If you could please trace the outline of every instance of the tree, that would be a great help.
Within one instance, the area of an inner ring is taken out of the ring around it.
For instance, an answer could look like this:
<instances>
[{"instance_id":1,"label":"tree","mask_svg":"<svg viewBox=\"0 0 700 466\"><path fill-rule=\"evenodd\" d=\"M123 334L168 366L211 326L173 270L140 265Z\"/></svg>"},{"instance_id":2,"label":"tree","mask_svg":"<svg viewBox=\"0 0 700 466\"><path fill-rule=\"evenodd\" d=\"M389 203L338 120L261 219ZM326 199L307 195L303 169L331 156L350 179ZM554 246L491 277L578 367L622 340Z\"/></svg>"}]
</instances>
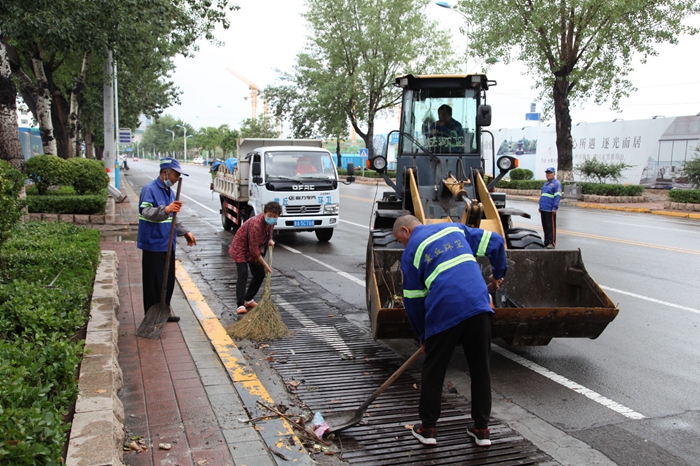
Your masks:
<instances>
[{"instance_id":1,"label":"tree","mask_svg":"<svg viewBox=\"0 0 700 466\"><path fill-rule=\"evenodd\" d=\"M693 188L698 189L700 186L700 149L696 148L694 152L693 158L684 162L682 166L682 172L684 176L686 176L692 185Z\"/></svg>"},{"instance_id":2,"label":"tree","mask_svg":"<svg viewBox=\"0 0 700 466\"><path fill-rule=\"evenodd\" d=\"M226 0L183 0L176 2L168 0L131 1L105 0L57 0L50 2L39 0L8 0L0 3L0 27L10 57L13 73L20 83L22 95L39 123L45 152L70 157L80 125L80 95L94 99L87 109L96 113L102 102L95 93L86 93L88 72L93 64L100 75L96 82L101 94L104 77L101 70L107 48L113 50L115 59L123 71L120 75L120 122L135 123L140 113L152 116L175 102L177 94L167 75L172 68L171 58L178 54L190 54L195 48L195 42L200 36L213 41L213 29L220 24L227 29L226 9L237 9ZM96 128L95 121L98 115L90 115L91 127Z\"/></svg>"},{"instance_id":3,"label":"tree","mask_svg":"<svg viewBox=\"0 0 700 466\"><path fill-rule=\"evenodd\" d=\"M243 121L240 130L240 138L279 138L280 134L276 129L274 121L270 116L261 116L256 119L249 118Z\"/></svg>"},{"instance_id":4,"label":"tree","mask_svg":"<svg viewBox=\"0 0 700 466\"><path fill-rule=\"evenodd\" d=\"M25 172L24 161L19 138L16 107L17 90L11 76L11 70L4 43L0 39L0 160L4 160L8 162L16 169L23 173Z\"/></svg>"},{"instance_id":5,"label":"tree","mask_svg":"<svg viewBox=\"0 0 700 466\"><path fill-rule=\"evenodd\" d=\"M394 88L394 79L402 73L423 73L436 71L449 72L457 69L447 33L425 15L425 9L430 0L307 0L309 9L305 16L310 26L310 39L305 51L298 56L293 81L310 107L304 114L318 130L336 137L348 120L373 155L373 145L375 118L382 113L393 111L400 99L400 92Z\"/></svg>"},{"instance_id":6,"label":"tree","mask_svg":"<svg viewBox=\"0 0 700 466\"><path fill-rule=\"evenodd\" d=\"M544 102L544 112L547 116L553 111L556 123L559 179L573 180L573 166L570 105L592 99L598 105L610 100L612 110L619 110L619 100L635 90L627 77L632 68L634 58L639 57L644 64L648 56L656 56L655 43L677 43L677 36L682 33L695 34L699 29L681 24L683 19L698 12L700 8L694 0L615 0L504 0L495 7L492 3L479 0L459 0L459 7L470 19L470 43L475 54L483 58L497 56L507 63L512 59L523 61L536 80L535 85L540 91L540 97Z\"/></svg>"}]
</instances>

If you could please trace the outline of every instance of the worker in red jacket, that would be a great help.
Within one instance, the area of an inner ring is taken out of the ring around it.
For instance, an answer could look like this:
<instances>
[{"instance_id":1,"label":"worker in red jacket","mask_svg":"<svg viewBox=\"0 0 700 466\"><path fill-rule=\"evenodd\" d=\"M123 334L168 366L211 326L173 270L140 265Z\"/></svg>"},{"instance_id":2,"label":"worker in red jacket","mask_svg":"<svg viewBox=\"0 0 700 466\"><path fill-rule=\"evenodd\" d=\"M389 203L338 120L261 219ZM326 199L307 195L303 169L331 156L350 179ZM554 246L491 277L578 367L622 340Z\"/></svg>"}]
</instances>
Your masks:
<instances>
[{"instance_id":1,"label":"worker in red jacket","mask_svg":"<svg viewBox=\"0 0 700 466\"><path fill-rule=\"evenodd\" d=\"M237 310L238 315L246 314L248 310L254 308L257 304L253 299L257 293L267 273L272 273L272 270L265 260L264 256L268 247L272 248L275 244L271 237L278 218L282 212L282 206L273 200L264 205L263 212L245 221L237 231L229 249L229 254L236 264L237 268L237 282L236 286ZM250 285L246 292L246 285L248 277L248 268L253 276Z\"/></svg>"}]
</instances>

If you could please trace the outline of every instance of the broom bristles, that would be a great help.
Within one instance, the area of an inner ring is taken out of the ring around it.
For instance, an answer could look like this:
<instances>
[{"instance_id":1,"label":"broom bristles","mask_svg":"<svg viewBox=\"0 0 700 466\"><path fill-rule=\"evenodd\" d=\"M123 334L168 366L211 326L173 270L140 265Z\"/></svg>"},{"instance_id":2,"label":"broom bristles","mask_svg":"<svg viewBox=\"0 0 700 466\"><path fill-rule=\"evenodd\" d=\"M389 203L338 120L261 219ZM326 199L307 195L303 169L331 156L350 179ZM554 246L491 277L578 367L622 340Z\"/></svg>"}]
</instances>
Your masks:
<instances>
[{"instance_id":1,"label":"broom bristles","mask_svg":"<svg viewBox=\"0 0 700 466\"><path fill-rule=\"evenodd\" d=\"M261 299L257 306L237 322L231 325L226 328L227 333L233 338L238 339L247 339L261 341L279 339L289 335L291 333L283 322L276 306L271 299L271 274L268 273ZM269 265L272 266L272 249L270 249Z\"/></svg>"}]
</instances>

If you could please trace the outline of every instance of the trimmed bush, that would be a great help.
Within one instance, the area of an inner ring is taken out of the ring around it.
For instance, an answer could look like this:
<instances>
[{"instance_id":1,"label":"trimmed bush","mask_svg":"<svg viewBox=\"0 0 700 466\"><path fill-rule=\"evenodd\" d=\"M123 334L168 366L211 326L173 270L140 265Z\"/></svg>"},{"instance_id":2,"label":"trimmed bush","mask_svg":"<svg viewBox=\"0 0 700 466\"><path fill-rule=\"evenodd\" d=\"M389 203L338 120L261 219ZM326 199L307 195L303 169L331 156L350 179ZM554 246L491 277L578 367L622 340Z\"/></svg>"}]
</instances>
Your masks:
<instances>
[{"instance_id":1,"label":"trimmed bush","mask_svg":"<svg viewBox=\"0 0 700 466\"><path fill-rule=\"evenodd\" d=\"M574 171L583 177L588 180L596 181L598 183L604 183L608 180L618 182L622 176L622 171L634 167L623 162L615 163L609 163L593 158L591 159L587 159L580 164L574 167Z\"/></svg>"},{"instance_id":2,"label":"trimmed bush","mask_svg":"<svg viewBox=\"0 0 700 466\"><path fill-rule=\"evenodd\" d=\"M26 163L27 176L36 186L40 195L46 194L50 186L52 186L60 184L67 168L67 162L59 157L52 155L41 155L30 158Z\"/></svg>"},{"instance_id":3,"label":"trimmed bush","mask_svg":"<svg viewBox=\"0 0 700 466\"><path fill-rule=\"evenodd\" d=\"M602 184L594 183L582 183L582 193L585 194L605 196L641 196L644 192L644 187L639 185Z\"/></svg>"},{"instance_id":4,"label":"trimmed bush","mask_svg":"<svg viewBox=\"0 0 700 466\"><path fill-rule=\"evenodd\" d=\"M700 151L696 147L694 155L694 158L683 163L682 168L683 175L685 175L692 184L696 188L700 186ZM681 200L676 202L682 202Z\"/></svg>"},{"instance_id":5,"label":"trimmed bush","mask_svg":"<svg viewBox=\"0 0 700 466\"><path fill-rule=\"evenodd\" d=\"M70 194L64 191L57 194L41 195L27 195L27 200L29 213L77 214L101 215L105 213L107 198L107 189L98 194L84 195Z\"/></svg>"},{"instance_id":6,"label":"trimmed bush","mask_svg":"<svg viewBox=\"0 0 700 466\"><path fill-rule=\"evenodd\" d=\"M62 451L70 425L65 418L78 395L76 373L85 342L70 341L78 329L85 325L89 317L89 300L100 255L99 232L62 222L28 222L17 226L0 250L0 381L0 464L25 465L61 464ZM50 289L46 287L60 272L60 276Z\"/></svg>"},{"instance_id":7,"label":"trimmed bush","mask_svg":"<svg viewBox=\"0 0 700 466\"><path fill-rule=\"evenodd\" d=\"M541 190L545 182L544 180L516 180L506 181L502 180L497 183L496 187L504 189L534 190Z\"/></svg>"},{"instance_id":8,"label":"trimmed bush","mask_svg":"<svg viewBox=\"0 0 700 466\"><path fill-rule=\"evenodd\" d=\"M509 172L509 176L511 180L531 180L534 178L534 174L531 170L527 169L516 168Z\"/></svg>"},{"instance_id":9,"label":"trimmed bush","mask_svg":"<svg viewBox=\"0 0 700 466\"><path fill-rule=\"evenodd\" d=\"M67 160L67 169L64 178L64 183L70 183L78 194L97 194L108 187L109 181L109 177L105 170L103 162L96 160L77 157Z\"/></svg>"},{"instance_id":10,"label":"trimmed bush","mask_svg":"<svg viewBox=\"0 0 700 466\"><path fill-rule=\"evenodd\" d=\"M700 190L681 190L672 189L668 193L669 200L673 202L683 203L687 203L700 204Z\"/></svg>"},{"instance_id":11,"label":"trimmed bush","mask_svg":"<svg viewBox=\"0 0 700 466\"><path fill-rule=\"evenodd\" d=\"M0 248L13 228L21 218L21 210L24 205L24 201L19 199L18 196L24 183L24 175L4 160L0 160Z\"/></svg>"}]
</instances>

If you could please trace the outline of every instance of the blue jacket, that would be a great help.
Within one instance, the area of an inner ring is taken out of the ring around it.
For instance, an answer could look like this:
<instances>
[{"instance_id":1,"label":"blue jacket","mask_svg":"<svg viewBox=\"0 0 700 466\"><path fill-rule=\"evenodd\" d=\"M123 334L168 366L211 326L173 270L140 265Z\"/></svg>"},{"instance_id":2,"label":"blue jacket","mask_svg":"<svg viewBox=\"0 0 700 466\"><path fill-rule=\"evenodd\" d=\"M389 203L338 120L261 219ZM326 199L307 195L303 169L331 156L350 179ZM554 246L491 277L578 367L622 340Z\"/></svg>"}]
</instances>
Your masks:
<instances>
[{"instance_id":1,"label":"blue jacket","mask_svg":"<svg viewBox=\"0 0 700 466\"><path fill-rule=\"evenodd\" d=\"M558 180L554 179L550 181L546 181L542 188L539 203L539 209L545 212L549 212L558 210L562 194L562 185Z\"/></svg>"},{"instance_id":2,"label":"blue jacket","mask_svg":"<svg viewBox=\"0 0 700 466\"><path fill-rule=\"evenodd\" d=\"M142 188L139 199L139 225L137 239L137 245L139 249L155 252L166 252L168 248L168 241L172 219L172 214L165 213L165 208L176 199L174 190L166 187L160 179L156 178ZM176 236L184 236L188 232L178 219L176 223L176 229L173 239L172 251L176 250Z\"/></svg>"},{"instance_id":3,"label":"blue jacket","mask_svg":"<svg viewBox=\"0 0 700 466\"><path fill-rule=\"evenodd\" d=\"M408 317L421 342L477 314L487 312L492 312L487 287L475 256L486 256L490 260L494 278L499 279L505 276L507 268L504 241L500 235L479 229L473 229L458 223L441 223L417 226L413 231L401 259L401 266L403 274L403 302Z\"/></svg>"}]
</instances>

